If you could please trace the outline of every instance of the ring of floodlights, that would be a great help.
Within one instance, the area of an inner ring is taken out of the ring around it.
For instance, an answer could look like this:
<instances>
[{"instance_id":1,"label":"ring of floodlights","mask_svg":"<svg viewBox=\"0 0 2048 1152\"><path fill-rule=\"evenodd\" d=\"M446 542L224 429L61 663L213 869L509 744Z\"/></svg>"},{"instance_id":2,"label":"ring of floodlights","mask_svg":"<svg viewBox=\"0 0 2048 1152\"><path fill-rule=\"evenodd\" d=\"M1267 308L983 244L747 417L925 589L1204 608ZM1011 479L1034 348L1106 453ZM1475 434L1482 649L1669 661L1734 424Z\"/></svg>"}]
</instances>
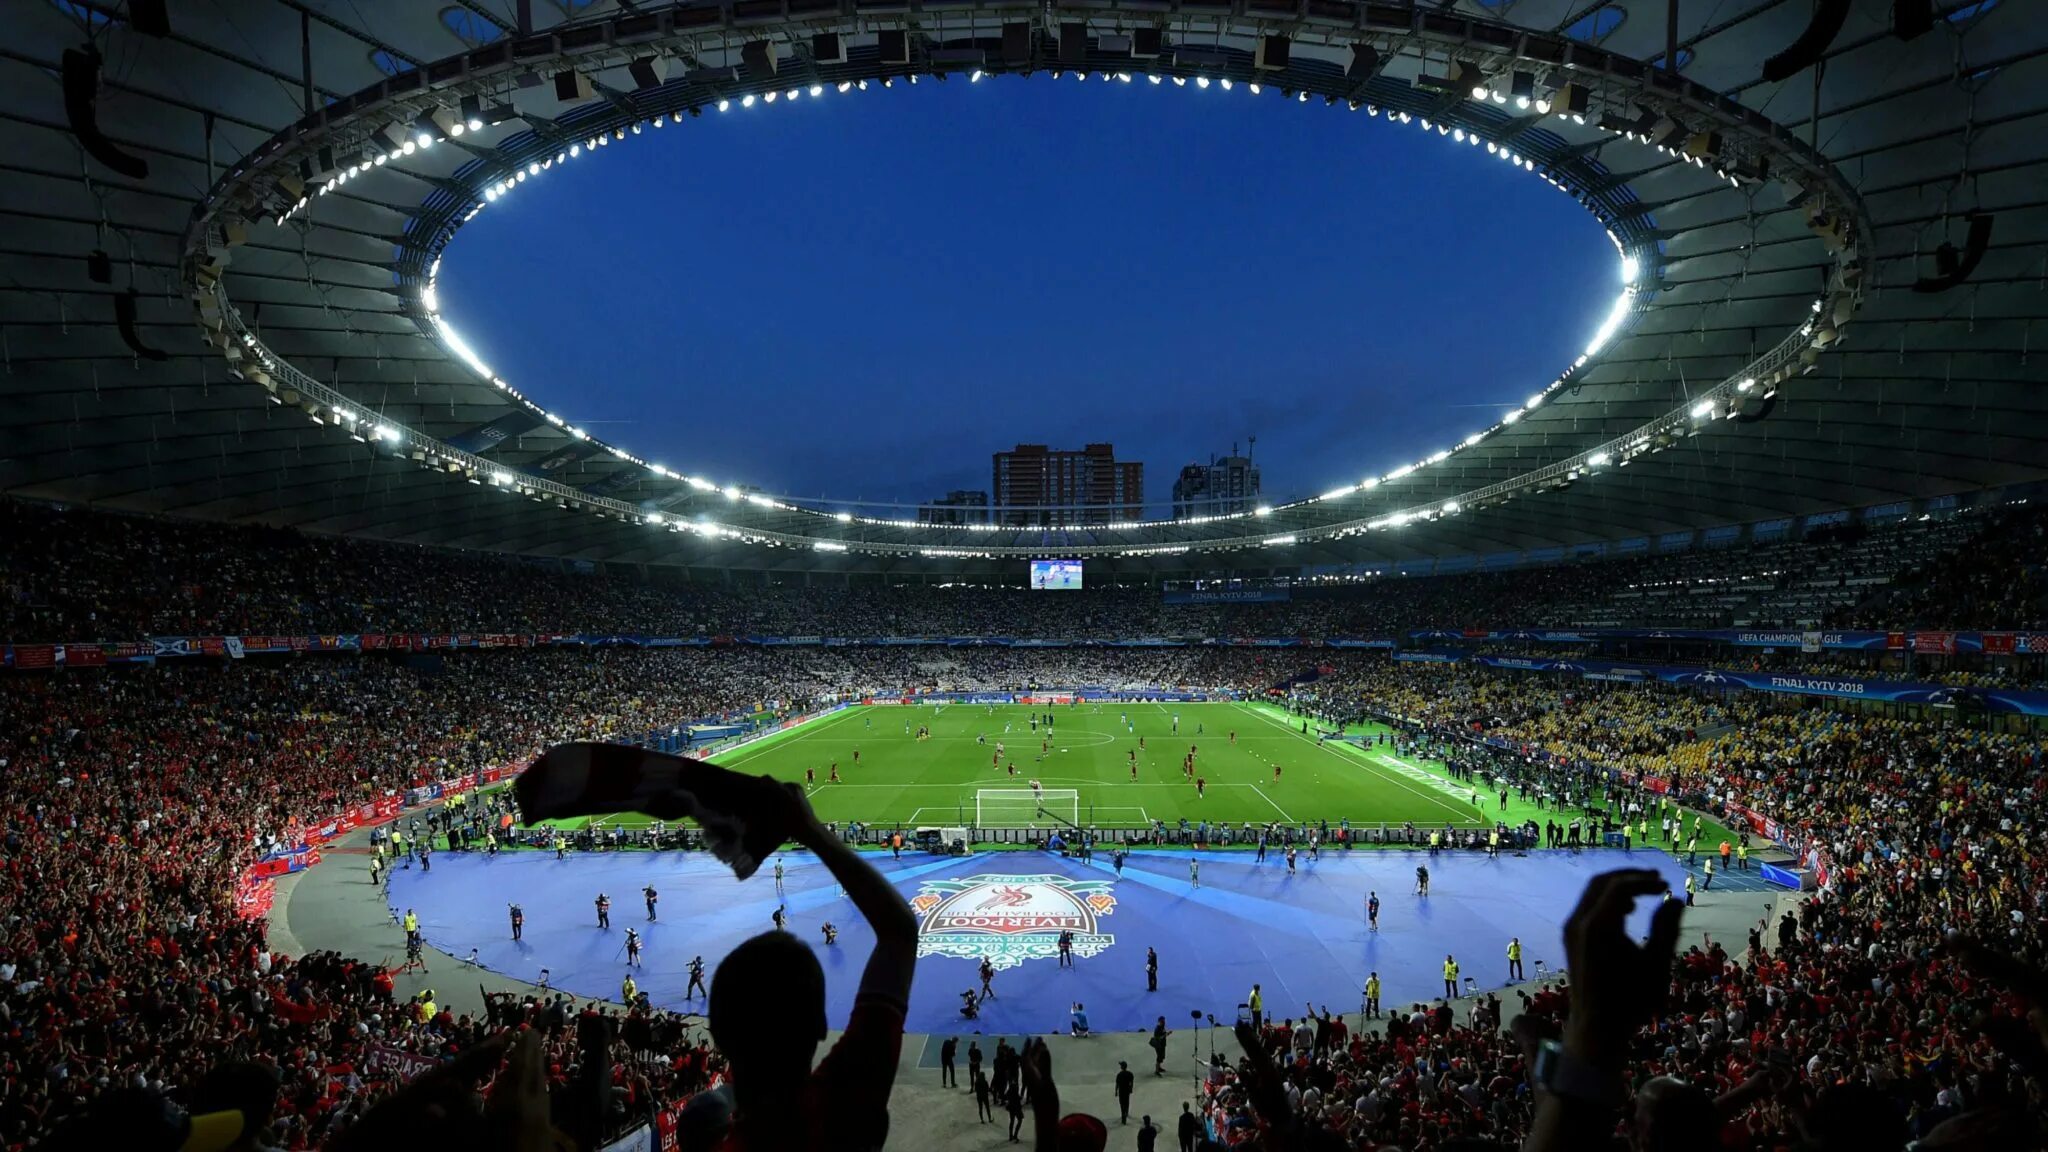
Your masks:
<instances>
[{"instance_id":1,"label":"ring of floodlights","mask_svg":"<svg viewBox=\"0 0 2048 1152\"><path fill-rule=\"evenodd\" d=\"M573 22L427 64L343 98L276 135L226 172L192 214L181 270L205 337L226 356L231 371L288 403L417 463L558 505L662 528L779 547L948 558L1157 555L1274 547L1380 531L1485 507L1660 450L1808 370L1839 337L1860 304L1872 226L1855 191L1819 153L1767 118L1682 77L1565 37L1403 3L1316 2L1310 15L1289 0L1176 1L1164 11L968 3L941 13L875 12L828 0L735 0ZM1602 222L1622 257L1624 289L1583 356L1501 421L1443 452L1309 500L1233 515L1065 528L1058 543L1004 544L1001 537L1043 534L1009 525L928 525L800 505L667 469L591 437L496 376L440 315L434 282L444 248L461 225L522 182L594 149L703 114L893 83L1040 72L1113 82L1232 88L1355 110L1486 150L1572 195ZM462 146L474 156L420 205L399 244L395 288L413 323L499 393L566 433L662 478L730 498L730 516L685 519L524 473L382 418L277 356L245 322L225 289L224 271L249 227L317 214L319 196L388 160L438 143ZM1774 185L1807 220L1834 260L1827 288L1796 327L1751 363L1676 409L1577 455L1479 489L1363 517L1339 502L1428 469L1486 440L1577 381L1615 337L1635 325L1655 294L1661 250L1648 210L1588 149L1543 126L1554 115L1626 138L1742 189ZM507 96L570 69L587 76L632 64L636 91L604 89L553 119L514 111ZM527 126L485 148L459 140L464 132L515 117ZM1384 75L1380 67L1404 56L1419 62L1413 82ZM1079 60L1049 45L1078 27L1087 38ZM803 51L831 35L843 48L832 60Z\"/></svg>"}]
</instances>

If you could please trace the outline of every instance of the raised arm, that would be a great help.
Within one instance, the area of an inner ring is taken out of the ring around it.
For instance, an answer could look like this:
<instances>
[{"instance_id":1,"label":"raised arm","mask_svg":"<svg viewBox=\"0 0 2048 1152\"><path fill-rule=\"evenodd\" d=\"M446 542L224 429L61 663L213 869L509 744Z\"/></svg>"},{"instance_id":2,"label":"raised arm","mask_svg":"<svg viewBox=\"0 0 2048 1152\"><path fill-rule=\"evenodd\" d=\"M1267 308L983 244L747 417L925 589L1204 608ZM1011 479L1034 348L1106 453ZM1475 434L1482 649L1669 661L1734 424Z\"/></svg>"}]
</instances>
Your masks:
<instances>
[{"instance_id":1,"label":"raised arm","mask_svg":"<svg viewBox=\"0 0 2048 1152\"><path fill-rule=\"evenodd\" d=\"M787 785L787 794L792 798L791 835L798 844L818 855L875 933L876 943L862 976L859 993L887 998L900 1005L907 1003L915 966L916 920L904 899L879 872L820 824L802 794L794 785Z\"/></svg>"}]
</instances>

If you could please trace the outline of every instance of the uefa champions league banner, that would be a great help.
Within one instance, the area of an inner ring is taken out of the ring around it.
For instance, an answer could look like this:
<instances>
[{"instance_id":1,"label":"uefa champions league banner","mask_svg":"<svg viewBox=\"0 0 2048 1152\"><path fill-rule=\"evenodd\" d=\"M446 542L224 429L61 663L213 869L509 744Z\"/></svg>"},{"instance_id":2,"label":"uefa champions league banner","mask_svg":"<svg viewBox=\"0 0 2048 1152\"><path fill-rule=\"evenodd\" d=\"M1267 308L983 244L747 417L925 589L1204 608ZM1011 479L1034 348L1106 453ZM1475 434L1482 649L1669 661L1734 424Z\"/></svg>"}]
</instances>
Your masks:
<instances>
[{"instance_id":1,"label":"uefa champions league banner","mask_svg":"<svg viewBox=\"0 0 2048 1152\"><path fill-rule=\"evenodd\" d=\"M167 636L135 641L0 645L0 667L28 670L144 663L188 657L240 658L249 655L312 652L402 651L406 652L546 646L670 648L716 646L910 646L1056 648L1076 647L1163 648L1201 645L1270 648L1325 647L1351 649L1395 649L1396 639L1364 637L1143 637L1126 640L946 636L833 637L764 635L664 637L635 634L458 634L366 633L297 635ZM2048 633L1911 630L1877 631L1794 631L1597 629L1547 630L1430 629L1406 632L1407 642L1483 642L1594 643L1608 639L1659 640L1818 652L1830 650L1905 651L1926 654L2048 655ZM1860 698L1876 698L1868 691L1847 693Z\"/></svg>"},{"instance_id":2,"label":"uefa champions league banner","mask_svg":"<svg viewBox=\"0 0 2048 1152\"><path fill-rule=\"evenodd\" d=\"M1474 655L1471 662L1494 668L1584 675L1592 679L1644 682L1650 679L1689 687L1730 688L1811 696L1942 707L1973 708L1989 712L2048 716L2048 692L1954 687L1926 682L1876 680L1674 666L1627 666L1601 661ZM1395 659L1446 659L1438 654L1398 653Z\"/></svg>"},{"instance_id":3,"label":"uefa champions league banner","mask_svg":"<svg viewBox=\"0 0 2048 1152\"><path fill-rule=\"evenodd\" d=\"M1969 632L1917 629L1882 631L1866 630L1616 629L1563 630L1521 629L1414 630L1405 634L1410 641L1518 641L1548 643L1593 643L1605 640L1659 640L1809 651L1911 651L1928 654L1983 653L1995 655L2048 654L2048 635L2017 632Z\"/></svg>"}]
</instances>

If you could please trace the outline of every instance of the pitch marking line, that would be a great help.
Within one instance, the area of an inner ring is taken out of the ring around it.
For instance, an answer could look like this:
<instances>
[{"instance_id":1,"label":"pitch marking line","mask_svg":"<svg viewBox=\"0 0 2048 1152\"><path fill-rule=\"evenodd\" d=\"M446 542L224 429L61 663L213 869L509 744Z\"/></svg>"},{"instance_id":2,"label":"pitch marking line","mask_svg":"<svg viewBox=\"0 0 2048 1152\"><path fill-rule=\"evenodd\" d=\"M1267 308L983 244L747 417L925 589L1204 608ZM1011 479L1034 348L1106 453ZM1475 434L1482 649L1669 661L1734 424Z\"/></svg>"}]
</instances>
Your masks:
<instances>
[{"instance_id":1,"label":"pitch marking line","mask_svg":"<svg viewBox=\"0 0 2048 1152\"><path fill-rule=\"evenodd\" d=\"M1418 788L1400 776L1373 762L1362 758L1355 760L1318 743L1316 750L1348 763L1363 763L1383 779L1450 811L1457 816L1459 824L1471 824L1472 816L1447 803L1439 797ZM1307 743L1305 738L1296 733L1286 725L1256 709L1246 707L1245 711L1279 728L1296 739Z\"/></svg>"},{"instance_id":2,"label":"pitch marking line","mask_svg":"<svg viewBox=\"0 0 2048 1152\"><path fill-rule=\"evenodd\" d=\"M1282 821L1290 824L1294 821L1285 811L1259 788L1256 784L1247 785L1277 811Z\"/></svg>"},{"instance_id":3,"label":"pitch marking line","mask_svg":"<svg viewBox=\"0 0 2048 1152\"><path fill-rule=\"evenodd\" d=\"M800 743L833 726L850 718L861 709L849 708L841 711L839 715L818 723L807 732L800 727L792 730L791 738L787 743ZM772 735L759 742L764 746L735 750L739 753L728 760L713 759L721 767L730 767L747 762L771 749Z\"/></svg>"}]
</instances>

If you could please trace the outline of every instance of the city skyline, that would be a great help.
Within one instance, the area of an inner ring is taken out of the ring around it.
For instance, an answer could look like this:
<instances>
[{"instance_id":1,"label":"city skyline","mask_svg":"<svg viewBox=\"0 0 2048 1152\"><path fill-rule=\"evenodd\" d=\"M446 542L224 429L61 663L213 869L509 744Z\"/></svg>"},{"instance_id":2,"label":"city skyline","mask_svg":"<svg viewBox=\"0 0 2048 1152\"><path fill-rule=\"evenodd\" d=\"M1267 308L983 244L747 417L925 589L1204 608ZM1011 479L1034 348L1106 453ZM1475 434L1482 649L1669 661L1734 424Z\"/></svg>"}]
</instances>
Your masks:
<instances>
[{"instance_id":1,"label":"city skyline","mask_svg":"<svg viewBox=\"0 0 2048 1152\"><path fill-rule=\"evenodd\" d=\"M1240 513L1253 510L1262 495L1262 466L1252 458L1258 437L1252 435L1242 442L1233 442L1228 452L1213 452L1181 466L1170 488L1170 503L1163 504L1158 496L1145 493L1140 480L1139 503L1120 510L1135 518L1154 516L1162 511L1172 519ZM1042 492L1036 499L1015 502L990 495L1002 489L1003 456L1024 448L1045 448L1053 454L1086 452L1048 446L1019 444L1014 448L993 453L995 476L989 489L955 489L918 503L916 518L919 523L958 525L995 522L1016 523L1018 518L1004 516L1004 508L1045 508L1082 509L1092 506L1085 498L1062 501ZM1119 464L1136 468L1140 477L1147 462L1118 459ZM1111 442L1099 442L1088 447L1114 448Z\"/></svg>"}]
</instances>

